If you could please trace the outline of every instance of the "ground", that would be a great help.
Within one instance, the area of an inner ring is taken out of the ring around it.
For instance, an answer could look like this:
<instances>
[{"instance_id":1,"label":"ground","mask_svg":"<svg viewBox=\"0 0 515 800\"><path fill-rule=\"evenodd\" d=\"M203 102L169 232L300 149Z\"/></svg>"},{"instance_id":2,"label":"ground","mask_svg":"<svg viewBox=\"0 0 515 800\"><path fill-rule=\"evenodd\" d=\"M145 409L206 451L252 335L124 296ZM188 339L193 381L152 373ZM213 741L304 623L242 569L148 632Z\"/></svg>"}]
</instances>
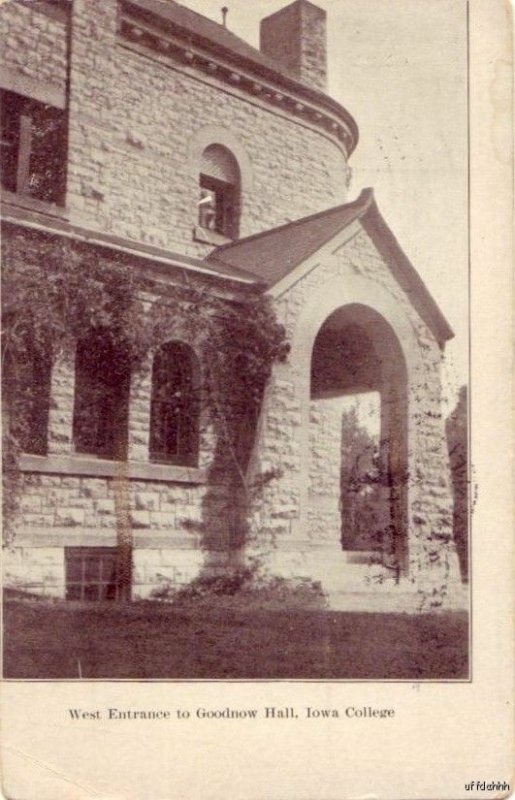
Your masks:
<instances>
[{"instance_id":1,"label":"ground","mask_svg":"<svg viewBox=\"0 0 515 800\"><path fill-rule=\"evenodd\" d=\"M8 598L4 605L4 678L67 679L88 678L164 679L269 678L326 679L468 679L468 619L465 611L414 615L337 612L322 610L240 610L222 603L201 602L182 607L168 603L142 602L125 605L30 601Z\"/></svg>"}]
</instances>

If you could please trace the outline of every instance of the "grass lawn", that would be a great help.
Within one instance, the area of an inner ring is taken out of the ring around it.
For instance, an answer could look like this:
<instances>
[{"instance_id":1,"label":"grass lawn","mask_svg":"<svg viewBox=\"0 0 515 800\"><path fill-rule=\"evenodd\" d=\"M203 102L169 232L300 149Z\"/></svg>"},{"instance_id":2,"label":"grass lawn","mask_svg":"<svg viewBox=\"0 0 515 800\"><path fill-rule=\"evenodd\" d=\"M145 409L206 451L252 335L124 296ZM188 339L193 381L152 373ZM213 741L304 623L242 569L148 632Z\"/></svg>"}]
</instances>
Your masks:
<instances>
[{"instance_id":1,"label":"grass lawn","mask_svg":"<svg viewBox=\"0 0 515 800\"><path fill-rule=\"evenodd\" d=\"M189 608L144 601L128 605L54 603L8 599L4 605L4 678L78 678L173 679L258 678L340 679L464 679L468 677L468 619L465 611L416 615L339 612L317 610L237 610L212 603L194 604Z\"/></svg>"}]
</instances>

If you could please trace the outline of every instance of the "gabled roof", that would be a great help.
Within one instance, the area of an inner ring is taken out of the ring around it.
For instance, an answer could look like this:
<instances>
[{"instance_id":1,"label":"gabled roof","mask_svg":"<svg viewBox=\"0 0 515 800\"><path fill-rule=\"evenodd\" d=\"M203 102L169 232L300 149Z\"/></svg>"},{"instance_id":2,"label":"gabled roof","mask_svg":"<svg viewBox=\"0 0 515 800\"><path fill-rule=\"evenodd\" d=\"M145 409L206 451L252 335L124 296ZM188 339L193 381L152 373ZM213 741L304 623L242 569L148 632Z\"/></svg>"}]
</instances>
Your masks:
<instances>
[{"instance_id":1,"label":"gabled roof","mask_svg":"<svg viewBox=\"0 0 515 800\"><path fill-rule=\"evenodd\" d=\"M379 251L398 283L408 296L413 306L441 343L453 337L454 333L416 270L403 251L392 232L380 214L371 189L365 189L355 201L320 212L217 248L205 259L208 263L236 267L254 275L260 276L269 288L275 285L332 239L355 221L359 221Z\"/></svg>"},{"instance_id":2,"label":"gabled roof","mask_svg":"<svg viewBox=\"0 0 515 800\"><path fill-rule=\"evenodd\" d=\"M346 204L309 216L219 247L208 256L207 260L214 263L237 266L262 277L269 286L273 286L294 268L313 254L328 241L362 215L373 199L372 190L364 190L356 201Z\"/></svg>"}]
</instances>

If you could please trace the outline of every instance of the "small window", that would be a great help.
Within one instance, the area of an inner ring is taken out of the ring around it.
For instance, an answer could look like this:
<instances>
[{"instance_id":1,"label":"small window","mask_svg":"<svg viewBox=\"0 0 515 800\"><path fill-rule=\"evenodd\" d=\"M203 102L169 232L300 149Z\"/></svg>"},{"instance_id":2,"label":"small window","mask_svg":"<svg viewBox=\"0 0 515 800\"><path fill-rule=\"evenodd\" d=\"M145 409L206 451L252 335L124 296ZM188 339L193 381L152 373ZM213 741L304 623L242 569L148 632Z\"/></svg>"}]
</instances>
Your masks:
<instances>
[{"instance_id":1,"label":"small window","mask_svg":"<svg viewBox=\"0 0 515 800\"><path fill-rule=\"evenodd\" d=\"M130 379L130 364L127 352L113 344L101 330L96 330L78 343L76 355L75 376L75 392L73 426L73 439L76 452L93 455L114 460L124 460L127 456L128 422Z\"/></svg>"},{"instance_id":2,"label":"small window","mask_svg":"<svg viewBox=\"0 0 515 800\"><path fill-rule=\"evenodd\" d=\"M108 547L65 547L65 556L66 600L101 601L120 599L120 592L118 574L118 557L116 548Z\"/></svg>"},{"instance_id":3,"label":"small window","mask_svg":"<svg viewBox=\"0 0 515 800\"><path fill-rule=\"evenodd\" d=\"M178 342L172 342L161 346L154 357L152 376L151 422L150 429L150 460L159 462L191 466L196 466L198 459L198 438L199 404L198 389L195 372L195 355L188 345Z\"/></svg>"},{"instance_id":4,"label":"small window","mask_svg":"<svg viewBox=\"0 0 515 800\"><path fill-rule=\"evenodd\" d=\"M199 179L200 191L198 205L198 222L201 228L213 231L229 238L236 238L238 234L240 203L240 172L236 161L231 153L225 148L220 145L210 145L203 153Z\"/></svg>"},{"instance_id":5,"label":"small window","mask_svg":"<svg viewBox=\"0 0 515 800\"><path fill-rule=\"evenodd\" d=\"M216 179L201 174L200 181L199 222L200 226L208 230L214 231L230 238L234 238L234 218L235 196L234 187Z\"/></svg>"},{"instance_id":6,"label":"small window","mask_svg":"<svg viewBox=\"0 0 515 800\"><path fill-rule=\"evenodd\" d=\"M64 111L8 91L2 91L1 96L0 164L2 186L9 191L33 197L37 199L62 205L64 203L66 186L66 115Z\"/></svg>"}]
</instances>

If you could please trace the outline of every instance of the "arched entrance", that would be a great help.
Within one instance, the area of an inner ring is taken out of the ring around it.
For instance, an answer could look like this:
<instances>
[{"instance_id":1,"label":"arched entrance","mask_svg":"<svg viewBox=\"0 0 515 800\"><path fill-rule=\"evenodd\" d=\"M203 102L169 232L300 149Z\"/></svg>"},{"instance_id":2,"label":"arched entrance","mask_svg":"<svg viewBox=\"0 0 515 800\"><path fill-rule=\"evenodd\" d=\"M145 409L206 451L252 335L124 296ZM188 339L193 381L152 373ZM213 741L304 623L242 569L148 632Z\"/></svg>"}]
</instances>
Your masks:
<instances>
[{"instance_id":1,"label":"arched entrance","mask_svg":"<svg viewBox=\"0 0 515 800\"><path fill-rule=\"evenodd\" d=\"M366 580L384 581L388 577L397 582L407 566L407 494L408 452L407 369L398 339L388 322L376 311L362 303L350 303L332 311L319 328L311 352L309 435L309 473L307 495L307 522L311 540L325 563L325 579L336 589L356 588ZM358 398L368 414L359 413Z\"/></svg>"}]
</instances>

